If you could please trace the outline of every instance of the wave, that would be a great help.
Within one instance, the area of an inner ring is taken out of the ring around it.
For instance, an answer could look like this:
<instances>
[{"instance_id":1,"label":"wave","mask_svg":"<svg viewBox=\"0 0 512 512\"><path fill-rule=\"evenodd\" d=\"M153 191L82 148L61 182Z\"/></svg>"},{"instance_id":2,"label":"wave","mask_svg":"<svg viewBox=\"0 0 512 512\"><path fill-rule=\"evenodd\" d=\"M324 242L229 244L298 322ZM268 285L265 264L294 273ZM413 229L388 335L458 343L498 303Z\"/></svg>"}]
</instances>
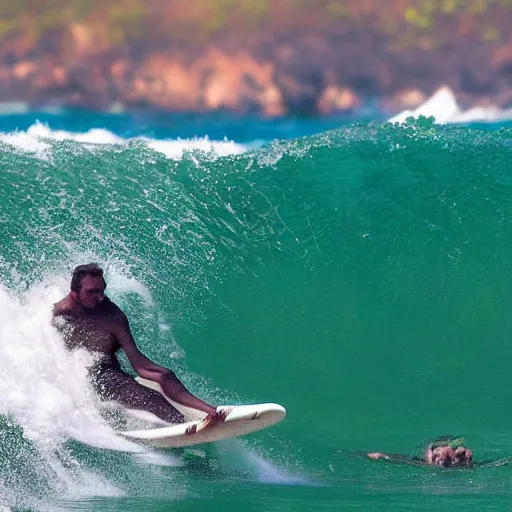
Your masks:
<instances>
[{"instance_id":1,"label":"wave","mask_svg":"<svg viewBox=\"0 0 512 512\"><path fill-rule=\"evenodd\" d=\"M487 420L506 426L510 389L501 379L509 371L505 354L509 343L510 246L512 130L489 131L439 125L426 118L404 124L354 125L309 137L275 142L262 148L224 156L194 149L172 159L139 139L103 144L7 132L0 140L0 338L0 408L6 432L21 451L19 476L5 491L9 504L30 490L27 481L38 480L40 491L30 494L35 501L61 493L72 495L83 470L85 487L96 493L95 476L109 474L107 492L141 493L148 479L161 489L185 493L193 478L172 486L164 467L175 462L154 458L150 467L164 470L149 479L144 456L107 455L88 446L110 442L112 434L103 422L84 380L82 355L65 353L49 323L48 310L65 291L71 267L95 259L106 268L110 294L127 313L141 350L156 361L171 365L189 387L206 400L218 403L268 401L281 402L291 414L275 434L261 433L259 453L283 453L298 460L317 481L343 477L326 466L327 455L341 448L356 449L368 444L397 451L439 434L439 418L443 419L442 431L489 431ZM296 485L295 473L248 456L234 456L262 482ZM80 447L69 452L69 438L82 439ZM37 141L45 145L41 154L33 151ZM289 443L283 450L280 435L286 435ZM484 367L494 371L480 380ZM77 377L68 381L69 367Z\"/></svg>"}]
</instances>

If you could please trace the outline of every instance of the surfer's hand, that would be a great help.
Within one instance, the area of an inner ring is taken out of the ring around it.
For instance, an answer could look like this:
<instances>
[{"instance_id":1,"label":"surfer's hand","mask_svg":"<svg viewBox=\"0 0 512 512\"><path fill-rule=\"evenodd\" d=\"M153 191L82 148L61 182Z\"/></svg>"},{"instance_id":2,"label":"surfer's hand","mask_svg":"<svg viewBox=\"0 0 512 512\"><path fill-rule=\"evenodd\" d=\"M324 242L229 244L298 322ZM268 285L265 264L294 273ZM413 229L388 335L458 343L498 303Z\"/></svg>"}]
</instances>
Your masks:
<instances>
[{"instance_id":1,"label":"surfer's hand","mask_svg":"<svg viewBox=\"0 0 512 512\"><path fill-rule=\"evenodd\" d=\"M224 422L231 411L233 409L229 408L217 408L215 412L207 416L209 420L209 425L213 426Z\"/></svg>"},{"instance_id":2,"label":"surfer's hand","mask_svg":"<svg viewBox=\"0 0 512 512\"><path fill-rule=\"evenodd\" d=\"M207 415L200 423L196 423L187 428L188 429L184 432L188 435L193 434L204 429L224 422L232 409L230 408L217 408L214 412Z\"/></svg>"},{"instance_id":3,"label":"surfer's hand","mask_svg":"<svg viewBox=\"0 0 512 512\"><path fill-rule=\"evenodd\" d=\"M378 459L383 458L387 460L389 460L389 456L386 455L382 453L377 452L373 452L371 453L367 453L367 457L371 459L377 460Z\"/></svg>"}]
</instances>

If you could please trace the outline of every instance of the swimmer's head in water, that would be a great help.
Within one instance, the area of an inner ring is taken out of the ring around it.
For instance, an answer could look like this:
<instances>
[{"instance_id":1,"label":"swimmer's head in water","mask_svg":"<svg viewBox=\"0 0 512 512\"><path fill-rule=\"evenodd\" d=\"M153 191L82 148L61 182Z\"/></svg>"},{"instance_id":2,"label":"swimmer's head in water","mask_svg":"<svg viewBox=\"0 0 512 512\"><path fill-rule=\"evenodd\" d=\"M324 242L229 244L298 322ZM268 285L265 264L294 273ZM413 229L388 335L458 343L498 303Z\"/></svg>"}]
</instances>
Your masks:
<instances>
[{"instance_id":1,"label":"swimmer's head in water","mask_svg":"<svg viewBox=\"0 0 512 512\"><path fill-rule=\"evenodd\" d=\"M81 265L75 268L73 272L70 286L71 290L71 295L75 302L81 306L87 311L93 311L100 305L104 298L104 292L106 288L106 283L103 274L103 270L95 263L85 265Z\"/></svg>"},{"instance_id":2,"label":"swimmer's head in water","mask_svg":"<svg viewBox=\"0 0 512 512\"><path fill-rule=\"evenodd\" d=\"M463 438L446 437L437 439L428 446L426 452L426 459L429 464L445 467L458 467L471 466L472 462L472 452L470 449L463 446L464 440Z\"/></svg>"}]
</instances>

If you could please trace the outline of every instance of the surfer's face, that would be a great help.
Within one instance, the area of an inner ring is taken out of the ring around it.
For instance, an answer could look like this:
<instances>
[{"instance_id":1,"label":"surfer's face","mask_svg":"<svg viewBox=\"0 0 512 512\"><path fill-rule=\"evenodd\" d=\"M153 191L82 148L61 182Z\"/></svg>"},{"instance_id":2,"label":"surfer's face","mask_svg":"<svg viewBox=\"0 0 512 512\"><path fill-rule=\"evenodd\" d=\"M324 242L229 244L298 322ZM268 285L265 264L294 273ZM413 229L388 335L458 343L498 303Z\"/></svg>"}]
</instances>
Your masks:
<instances>
[{"instance_id":1,"label":"surfer's face","mask_svg":"<svg viewBox=\"0 0 512 512\"><path fill-rule=\"evenodd\" d=\"M82 278L80 289L78 292L73 292L73 297L77 303L81 305L85 310L92 311L99 307L104 299L105 295L104 296L105 287L104 282L102 277L96 277L87 275Z\"/></svg>"}]
</instances>

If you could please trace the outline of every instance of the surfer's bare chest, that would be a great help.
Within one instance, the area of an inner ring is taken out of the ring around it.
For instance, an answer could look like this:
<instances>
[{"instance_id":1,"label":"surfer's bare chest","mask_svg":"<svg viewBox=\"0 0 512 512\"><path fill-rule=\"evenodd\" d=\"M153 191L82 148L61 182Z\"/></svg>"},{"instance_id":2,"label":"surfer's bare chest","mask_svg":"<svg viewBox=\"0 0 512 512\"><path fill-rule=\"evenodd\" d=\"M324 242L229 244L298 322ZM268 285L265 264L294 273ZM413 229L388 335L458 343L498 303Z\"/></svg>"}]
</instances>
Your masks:
<instances>
[{"instance_id":1,"label":"surfer's bare chest","mask_svg":"<svg viewBox=\"0 0 512 512\"><path fill-rule=\"evenodd\" d=\"M107 354L113 354L120 348L117 340L114 334L114 324L117 320L110 315L101 315L65 314L60 316L56 320L56 324L62 324L60 329L63 334L66 344L69 349L84 348L91 351Z\"/></svg>"}]
</instances>

